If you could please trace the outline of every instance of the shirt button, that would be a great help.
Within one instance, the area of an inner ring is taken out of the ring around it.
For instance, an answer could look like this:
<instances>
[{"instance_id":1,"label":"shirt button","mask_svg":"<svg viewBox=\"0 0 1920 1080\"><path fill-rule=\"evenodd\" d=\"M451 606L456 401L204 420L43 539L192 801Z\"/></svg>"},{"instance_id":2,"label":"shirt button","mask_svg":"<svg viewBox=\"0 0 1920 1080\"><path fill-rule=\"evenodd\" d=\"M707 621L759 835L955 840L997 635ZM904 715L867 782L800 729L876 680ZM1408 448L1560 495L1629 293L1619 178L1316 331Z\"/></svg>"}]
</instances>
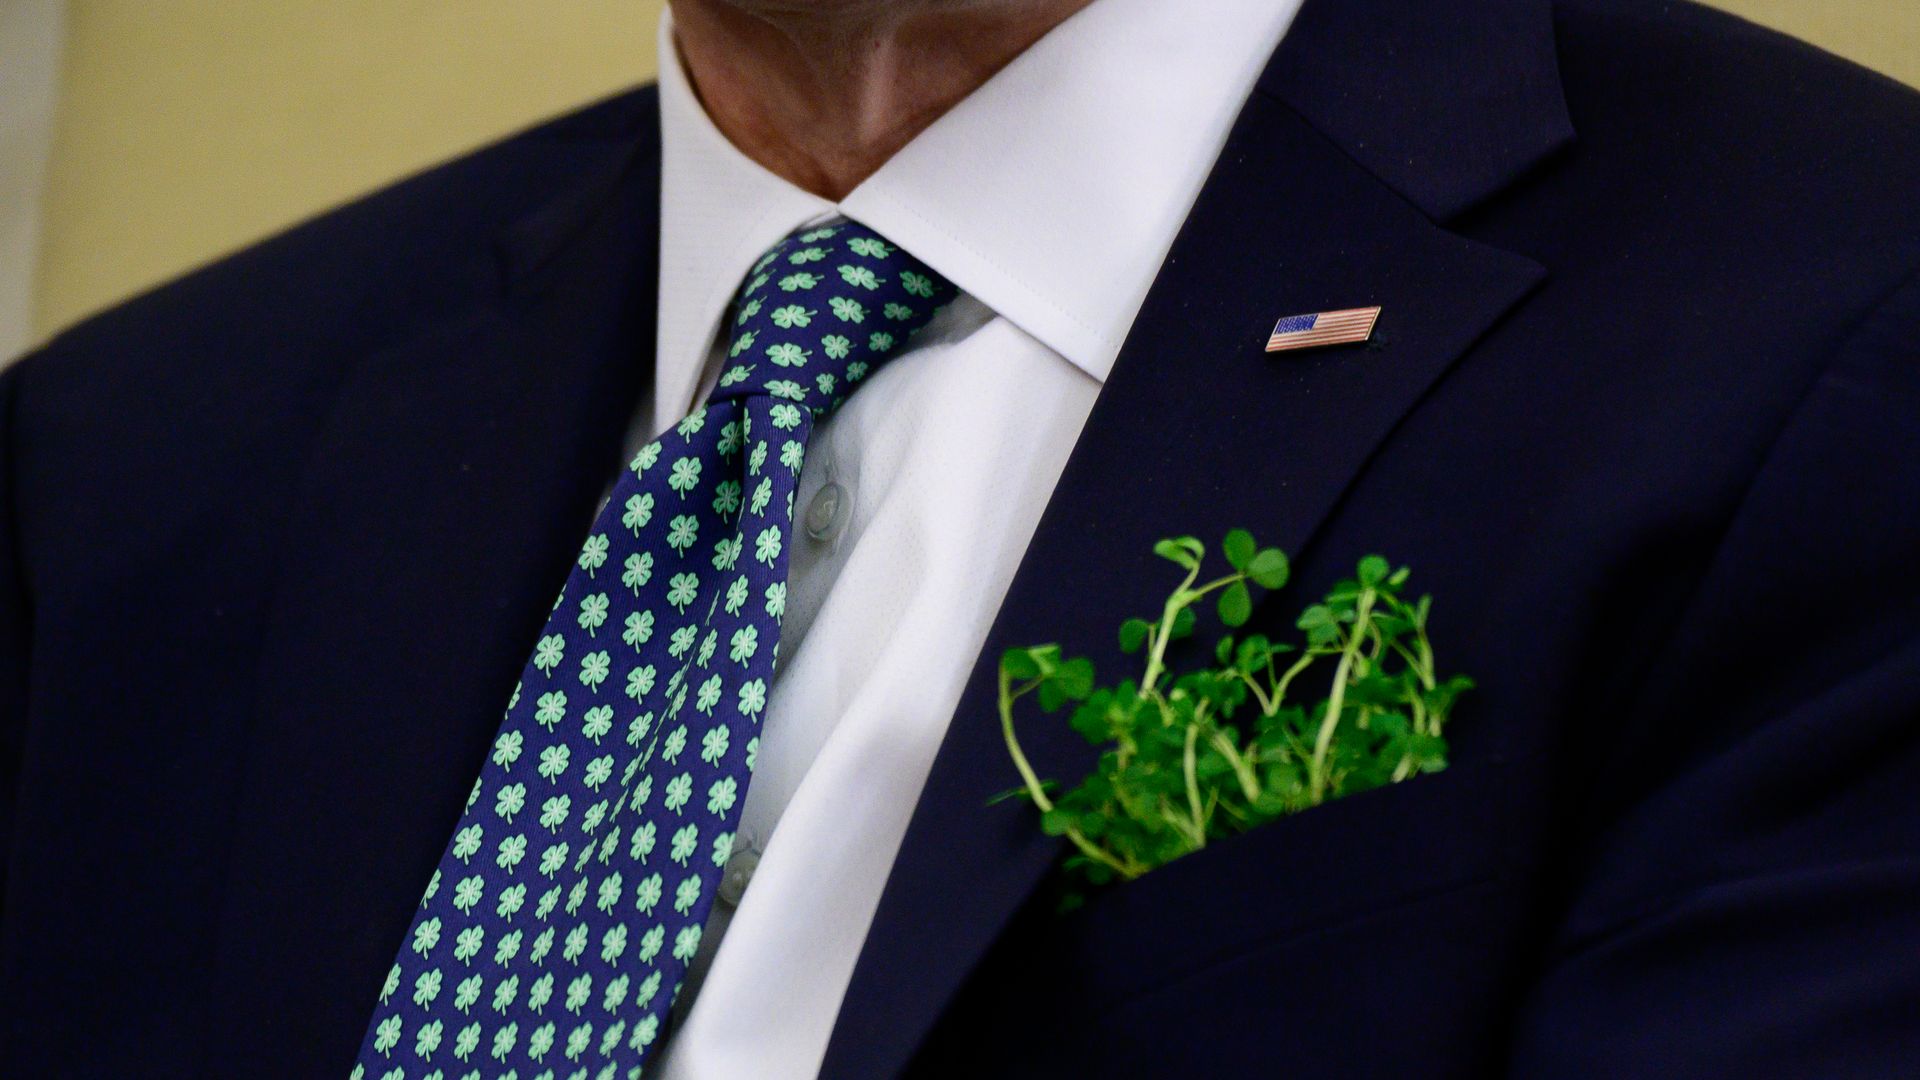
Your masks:
<instances>
[{"instance_id":1,"label":"shirt button","mask_svg":"<svg viewBox=\"0 0 1920 1080\"><path fill-rule=\"evenodd\" d=\"M717 887L717 898L730 907L737 907L758 866L760 853L752 838L743 832L736 839L735 848L724 866L722 876Z\"/></svg>"},{"instance_id":2,"label":"shirt button","mask_svg":"<svg viewBox=\"0 0 1920 1080\"><path fill-rule=\"evenodd\" d=\"M805 511L804 523L807 536L816 541L826 541L836 535L842 528L849 513L851 498L848 490L836 481L828 481L811 499Z\"/></svg>"}]
</instances>

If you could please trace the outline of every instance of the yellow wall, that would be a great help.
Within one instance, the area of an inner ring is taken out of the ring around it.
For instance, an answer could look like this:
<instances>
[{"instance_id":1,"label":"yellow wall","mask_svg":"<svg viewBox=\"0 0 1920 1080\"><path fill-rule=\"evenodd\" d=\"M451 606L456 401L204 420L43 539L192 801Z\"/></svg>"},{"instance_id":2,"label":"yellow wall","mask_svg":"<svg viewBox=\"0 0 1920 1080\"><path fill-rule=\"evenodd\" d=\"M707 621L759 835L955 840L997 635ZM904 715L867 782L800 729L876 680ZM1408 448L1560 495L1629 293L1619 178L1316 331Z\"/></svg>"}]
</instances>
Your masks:
<instances>
[{"instance_id":1,"label":"yellow wall","mask_svg":"<svg viewBox=\"0 0 1920 1080\"><path fill-rule=\"evenodd\" d=\"M331 205L528 123L652 77L656 0L71 0L62 104L48 179L34 327L44 335L99 307ZM1719 5L1804 37L1920 86L1920 4L1910 0L1718 0Z\"/></svg>"},{"instance_id":2,"label":"yellow wall","mask_svg":"<svg viewBox=\"0 0 1920 1080\"><path fill-rule=\"evenodd\" d=\"M34 324L43 335L99 307L341 201L537 120L653 77L659 0L71 0L61 106L47 181Z\"/></svg>"}]
</instances>

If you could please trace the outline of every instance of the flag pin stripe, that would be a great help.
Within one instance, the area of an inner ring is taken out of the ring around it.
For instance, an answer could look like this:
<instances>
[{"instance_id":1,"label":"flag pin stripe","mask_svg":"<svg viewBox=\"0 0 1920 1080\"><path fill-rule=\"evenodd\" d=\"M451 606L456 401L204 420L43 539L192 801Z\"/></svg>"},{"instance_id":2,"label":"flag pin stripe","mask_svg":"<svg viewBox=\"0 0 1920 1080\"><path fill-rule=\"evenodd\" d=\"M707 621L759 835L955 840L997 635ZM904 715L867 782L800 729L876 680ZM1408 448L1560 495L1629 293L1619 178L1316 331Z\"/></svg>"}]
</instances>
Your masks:
<instances>
[{"instance_id":1,"label":"flag pin stripe","mask_svg":"<svg viewBox=\"0 0 1920 1080\"><path fill-rule=\"evenodd\" d=\"M1275 352L1328 345L1367 341L1382 307L1374 306L1288 316L1278 320L1268 340L1265 351Z\"/></svg>"}]
</instances>

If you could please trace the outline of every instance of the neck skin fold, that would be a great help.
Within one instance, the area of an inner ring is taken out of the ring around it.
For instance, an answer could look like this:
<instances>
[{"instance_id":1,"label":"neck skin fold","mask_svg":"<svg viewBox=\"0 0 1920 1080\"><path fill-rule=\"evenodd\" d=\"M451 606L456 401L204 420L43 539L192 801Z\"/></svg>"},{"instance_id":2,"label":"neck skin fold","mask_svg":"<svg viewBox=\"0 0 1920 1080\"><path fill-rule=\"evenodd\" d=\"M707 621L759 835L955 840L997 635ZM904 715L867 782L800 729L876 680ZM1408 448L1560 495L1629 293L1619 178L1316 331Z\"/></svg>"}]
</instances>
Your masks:
<instances>
[{"instance_id":1,"label":"neck skin fold","mask_svg":"<svg viewBox=\"0 0 1920 1080\"><path fill-rule=\"evenodd\" d=\"M675 0L673 11L677 49L701 103L720 131L752 160L804 190L837 202L930 124L1033 43L1092 0Z\"/></svg>"}]
</instances>

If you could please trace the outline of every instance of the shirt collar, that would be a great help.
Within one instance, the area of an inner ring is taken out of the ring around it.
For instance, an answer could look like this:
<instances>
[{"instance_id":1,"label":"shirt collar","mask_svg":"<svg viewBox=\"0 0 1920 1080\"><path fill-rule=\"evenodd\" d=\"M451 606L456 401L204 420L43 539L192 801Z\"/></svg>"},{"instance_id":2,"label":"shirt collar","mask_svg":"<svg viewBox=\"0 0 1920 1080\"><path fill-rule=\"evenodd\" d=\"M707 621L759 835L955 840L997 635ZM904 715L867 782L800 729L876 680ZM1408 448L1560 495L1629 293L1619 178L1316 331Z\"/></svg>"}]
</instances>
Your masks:
<instances>
[{"instance_id":1,"label":"shirt collar","mask_svg":"<svg viewBox=\"0 0 1920 1080\"><path fill-rule=\"evenodd\" d=\"M838 204L807 193L756 164L732 145L708 119L681 66L668 11L658 33L663 160L658 408L674 416L691 402L724 310L741 280L765 250L802 225L844 213L878 231L1098 381L1104 380L1165 255L1224 143L1228 128L1298 7L1301 0L1208 0L1201 17L1191 5L1155 0L1096 0L1029 48L929 127Z\"/></svg>"}]
</instances>

